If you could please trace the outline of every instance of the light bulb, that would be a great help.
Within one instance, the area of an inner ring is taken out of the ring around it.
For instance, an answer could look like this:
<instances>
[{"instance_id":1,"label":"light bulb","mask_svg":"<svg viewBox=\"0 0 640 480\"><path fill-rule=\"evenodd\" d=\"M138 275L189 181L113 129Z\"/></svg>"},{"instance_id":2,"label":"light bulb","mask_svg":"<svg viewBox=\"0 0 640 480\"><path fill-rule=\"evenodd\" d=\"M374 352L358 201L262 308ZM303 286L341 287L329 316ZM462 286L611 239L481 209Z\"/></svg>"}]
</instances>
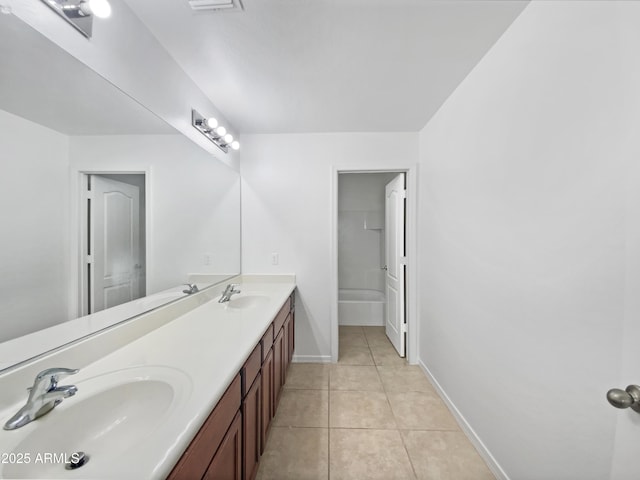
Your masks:
<instances>
[{"instance_id":1,"label":"light bulb","mask_svg":"<svg viewBox=\"0 0 640 480\"><path fill-rule=\"evenodd\" d=\"M230 145L233 150L238 150L240 147L240 145L238 141L233 141Z\"/></svg>"},{"instance_id":2,"label":"light bulb","mask_svg":"<svg viewBox=\"0 0 640 480\"><path fill-rule=\"evenodd\" d=\"M226 128L223 126L219 126L215 129L215 133L222 137L226 134Z\"/></svg>"},{"instance_id":3,"label":"light bulb","mask_svg":"<svg viewBox=\"0 0 640 480\"><path fill-rule=\"evenodd\" d=\"M203 123L210 129L214 129L218 126L218 122L216 118L212 117L208 117L210 118L205 119Z\"/></svg>"},{"instance_id":4,"label":"light bulb","mask_svg":"<svg viewBox=\"0 0 640 480\"><path fill-rule=\"evenodd\" d=\"M79 7L82 12L87 15L93 15L99 18L108 18L111 14L111 7L108 0L85 0L80 3Z\"/></svg>"},{"instance_id":5,"label":"light bulb","mask_svg":"<svg viewBox=\"0 0 640 480\"><path fill-rule=\"evenodd\" d=\"M231 144L233 141L233 136L230 134L226 134L223 139L224 139L225 144Z\"/></svg>"}]
</instances>

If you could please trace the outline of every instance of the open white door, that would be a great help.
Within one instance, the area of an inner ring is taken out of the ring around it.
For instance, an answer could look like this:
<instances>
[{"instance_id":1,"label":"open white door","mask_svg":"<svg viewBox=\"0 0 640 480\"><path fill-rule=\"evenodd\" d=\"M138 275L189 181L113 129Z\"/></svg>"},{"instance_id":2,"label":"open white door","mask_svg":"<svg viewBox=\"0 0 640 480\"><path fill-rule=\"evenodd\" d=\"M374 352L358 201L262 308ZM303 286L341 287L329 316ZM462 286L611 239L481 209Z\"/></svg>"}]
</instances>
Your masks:
<instances>
[{"instance_id":1,"label":"open white door","mask_svg":"<svg viewBox=\"0 0 640 480\"><path fill-rule=\"evenodd\" d=\"M89 290L90 306L89 311L91 314L141 297L139 276L141 268L140 254L139 201L139 187L96 175L90 175L91 197L89 212L89 236L90 254L88 259L89 267Z\"/></svg>"},{"instance_id":2,"label":"open white door","mask_svg":"<svg viewBox=\"0 0 640 480\"><path fill-rule=\"evenodd\" d=\"M405 357L405 334L406 330L405 315L405 201L405 174L401 173L385 186L385 252L386 274L385 282L386 302L386 324L385 328L387 336L401 357Z\"/></svg>"}]
</instances>

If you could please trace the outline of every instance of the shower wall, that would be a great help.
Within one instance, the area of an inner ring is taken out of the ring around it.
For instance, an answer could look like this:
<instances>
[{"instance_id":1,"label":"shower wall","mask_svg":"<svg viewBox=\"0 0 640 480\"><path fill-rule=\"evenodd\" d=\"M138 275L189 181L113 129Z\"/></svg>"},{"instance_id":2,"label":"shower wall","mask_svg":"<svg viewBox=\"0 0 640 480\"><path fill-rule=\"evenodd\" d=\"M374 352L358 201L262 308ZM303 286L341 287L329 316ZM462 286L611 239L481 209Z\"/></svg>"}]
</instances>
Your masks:
<instances>
[{"instance_id":1,"label":"shower wall","mask_svg":"<svg viewBox=\"0 0 640 480\"><path fill-rule=\"evenodd\" d=\"M339 175L338 210L338 280L340 289L358 289L384 291L384 272L381 268L384 264L384 220L385 186L397 173L343 173Z\"/></svg>"}]
</instances>

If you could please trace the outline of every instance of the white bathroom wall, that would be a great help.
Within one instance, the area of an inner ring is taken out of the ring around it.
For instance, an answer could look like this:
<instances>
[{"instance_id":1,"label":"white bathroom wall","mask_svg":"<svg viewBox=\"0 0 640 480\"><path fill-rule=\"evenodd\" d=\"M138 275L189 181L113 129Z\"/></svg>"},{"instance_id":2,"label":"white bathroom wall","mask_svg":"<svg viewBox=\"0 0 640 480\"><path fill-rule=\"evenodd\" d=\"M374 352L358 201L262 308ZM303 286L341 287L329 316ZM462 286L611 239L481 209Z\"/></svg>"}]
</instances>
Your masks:
<instances>
[{"instance_id":1,"label":"white bathroom wall","mask_svg":"<svg viewBox=\"0 0 640 480\"><path fill-rule=\"evenodd\" d=\"M69 222L67 192L69 187L68 168L69 141L67 136L6 112L0 109L0 162L2 169L0 176L0 203L14 208L6 208L1 223L0 248L13 253L0 263L0 342L56 324L67 319L69 313L67 308L69 264L68 250ZM36 220L24 212L38 212ZM34 301L37 297L45 301Z\"/></svg>"},{"instance_id":2,"label":"white bathroom wall","mask_svg":"<svg viewBox=\"0 0 640 480\"><path fill-rule=\"evenodd\" d=\"M219 273L237 274L240 263L240 251L238 247L240 227L239 197L240 181L238 173L233 169L217 161L182 135L71 136L70 152L71 168L76 171L149 171L149 201L147 208L149 214L147 262L147 275L150 280L148 295L176 285L176 279L183 278L186 283L189 273ZM205 265L205 254L211 254L211 264Z\"/></svg>"},{"instance_id":3,"label":"white bathroom wall","mask_svg":"<svg viewBox=\"0 0 640 480\"><path fill-rule=\"evenodd\" d=\"M385 185L397 174L391 173L345 173L339 175L338 208L338 280L339 288L354 289L369 289L384 292L384 272L381 268L384 263L384 231Z\"/></svg>"},{"instance_id":4,"label":"white bathroom wall","mask_svg":"<svg viewBox=\"0 0 640 480\"><path fill-rule=\"evenodd\" d=\"M231 151L226 155L191 126L191 109L194 108L204 115L217 117L237 138L237 132L224 116L174 60L123 0L110 0L113 15L108 19L96 19L93 23L93 36L88 40L39 0L2 0L2 5L8 8L18 17L156 114L211 154L238 170L239 153Z\"/></svg>"},{"instance_id":5,"label":"white bathroom wall","mask_svg":"<svg viewBox=\"0 0 640 480\"><path fill-rule=\"evenodd\" d=\"M250 273L295 273L298 287L296 309L296 356L298 360L329 361L331 353L331 270L332 167L360 169L391 168L405 168L416 163L418 134L414 133L373 134L364 133L243 135L241 171L242 177L242 228L243 234L242 271ZM272 265L272 253L279 253L279 265Z\"/></svg>"},{"instance_id":6,"label":"white bathroom wall","mask_svg":"<svg viewBox=\"0 0 640 480\"><path fill-rule=\"evenodd\" d=\"M640 186L627 180L640 178L639 143L640 34L640 4L633 2L532 2L420 133L421 190L420 205L420 268L421 310L419 352L421 362L503 470L499 475L516 480L629 480L638 478L637 420L607 405L605 394L609 388L627 386L620 378L622 351L638 341L637 336L623 345L623 326L637 326L640 308L628 301L639 293L625 291L625 277L638 276L638 260L628 263L629 232L639 231L640 215L627 213L628 200ZM615 422L619 417L628 427L626 465L619 464L610 477L614 448Z\"/></svg>"}]
</instances>

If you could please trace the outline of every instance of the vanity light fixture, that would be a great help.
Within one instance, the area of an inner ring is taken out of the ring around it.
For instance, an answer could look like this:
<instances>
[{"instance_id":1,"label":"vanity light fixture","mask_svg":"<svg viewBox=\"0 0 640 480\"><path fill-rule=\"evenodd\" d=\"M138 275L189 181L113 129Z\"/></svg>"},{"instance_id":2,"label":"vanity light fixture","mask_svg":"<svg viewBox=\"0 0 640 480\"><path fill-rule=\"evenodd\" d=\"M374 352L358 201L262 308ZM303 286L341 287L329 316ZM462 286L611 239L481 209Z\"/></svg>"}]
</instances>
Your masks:
<instances>
[{"instance_id":1,"label":"vanity light fixture","mask_svg":"<svg viewBox=\"0 0 640 480\"><path fill-rule=\"evenodd\" d=\"M111 6L108 0L41 0L87 38L91 38L92 34L93 17L102 18L108 18L111 14Z\"/></svg>"},{"instance_id":2,"label":"vanity light fixture","mask_svg":"<svg viewBox=\"0 0 640 480\"><path fill-rule=\"evenodd\" d=\"M214 117L205 117L192 108L192 125L201 133L223 151L227 153L229 149L236 150L240 148L239 142L234 139L233 135L227 132L226 128L220 124Z\"/></svg>"},{"instance_id":3,"label":"vanity light fixture","mask_svg":"<svg viewBox=\"0 0 640 480\"><path fill-rule=\"evenodd\" d=\"M102 19L110 17L111 13L111 6L107 0L84 0L80 2L79 7L80 11L85 15L93 15L98 18L102 18Z\"/></svg>"}]
</instances>

